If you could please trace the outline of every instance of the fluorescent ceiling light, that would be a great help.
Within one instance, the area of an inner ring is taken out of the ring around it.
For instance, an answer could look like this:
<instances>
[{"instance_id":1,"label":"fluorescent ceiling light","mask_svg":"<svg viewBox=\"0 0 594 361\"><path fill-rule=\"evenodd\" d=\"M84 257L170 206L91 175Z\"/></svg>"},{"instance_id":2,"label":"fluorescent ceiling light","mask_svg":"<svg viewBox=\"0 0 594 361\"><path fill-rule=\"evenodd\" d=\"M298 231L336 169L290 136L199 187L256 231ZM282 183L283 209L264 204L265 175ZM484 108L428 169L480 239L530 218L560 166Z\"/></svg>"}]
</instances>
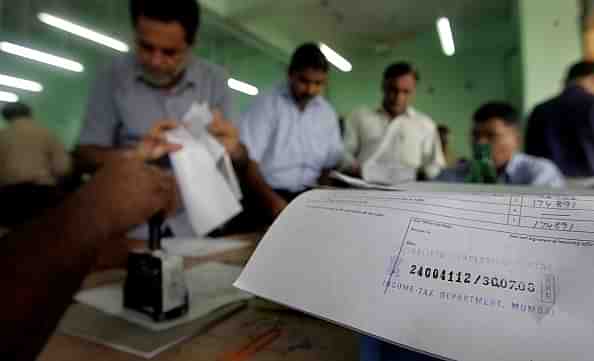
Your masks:
<instances>
[{"instance_id":1,"label":"fluorescent ceiling light","mask_svg":"<svg viewBox=\"0 0 594 361\"><path fill-rule=\"evenodd\" d=\"M2 74L0 74L0 85L29 91L34 92L40 92L43 90L43 86L39 83Z\"/></svg>"},{"instance_id":2,"label":"fluorescent ceiling light","mask_svg":"<svg viewBox=\"0 0 594 361\"><path fill-rule=\"evenodd\" d=\"M228 85L231 89L253 96L257 95L259 92L258 88L254 86L244 82L231 78L228 81Z\"/></svg>"},{"instance_id":3,"label":"fluorescent ceiling light","mask_svg":"<svg viewBox=\"0 0 594 361\"><path fill-rule=\"evenodd\" d=\"M118 40L94 31L55 16L45 13L38 14L38 19L42 22L46 24L70 33L86 39L122 52L128 52L130 47L126 44Z\"/></svg>"},{"instance_id":4,"label":"fluorescent ceiling light","mask_svg":"<svg viewBox=\"0 0 594 361\"><path fill-rule=\"evenodd\" d=\"M32 60L58 67L75 72L82 72L84 69L83 65L77 62L53 55L7 42L0 42L0 51L2 51L14 55L23 57Z\"/></svg>"},{"instance_id":5,"label":"fluorescent ceiling light","mask_svg":"<svg viewBox=\"0 0 594 361\"><path fill-rule=\"evenodd\" d=\"M340 70L344 72L348 72L352 71L352 67L351 63L335 51L322 42L319 45L321 51L325 56L328 60L331 63L335 66Z\"/></svg>"},{"instance_id":6,"label":"fluorescent ceiling light","mask_svg":"<svg viewBox=\"0 0 594 361\"><path fill-rule=\"evenodd\" d=\"M452 29L451 28L450 22L447 18L443 17L437 20L437 28L441 44L443 51L447 56L451 56L455 54L455 46Z\"/></svg>"},{"instance_id":7,"label":"fluorescent ceiling light","mask_svg":"<svg viewBox=\"0 0 594 361\"><path fill-rule=\"evenodd\" d=\"M0 91L0 102L6 102L13 103L18 102L19 98L16 94L8 92Z\"/></svg>"}]
</instances>

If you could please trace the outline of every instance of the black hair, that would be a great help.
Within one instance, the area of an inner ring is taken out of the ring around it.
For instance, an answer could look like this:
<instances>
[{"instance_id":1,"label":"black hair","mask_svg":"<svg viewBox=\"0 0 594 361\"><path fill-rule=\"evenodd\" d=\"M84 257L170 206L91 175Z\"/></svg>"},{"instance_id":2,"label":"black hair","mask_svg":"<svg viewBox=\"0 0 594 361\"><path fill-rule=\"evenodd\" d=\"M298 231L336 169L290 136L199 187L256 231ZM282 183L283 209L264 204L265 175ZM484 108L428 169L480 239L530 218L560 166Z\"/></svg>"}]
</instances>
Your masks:
<instances>
[{"instance_id":1,"label":"black hair","mask_svg":"<svg viewBox=\"0 0 594 361\"><path fill-rule=\"evenodd\" d=\"M312 43L305 43L298 47L292 55L289 67L289 73L299 72L308 69L320 70L326 73L329 71L329 62L316 44Z\"/></svg>"},{"instance_id":2,"label":"black hair","mask_svg":"<svg viewBox=\"0 0 594 361\"><path fill-rule=\"evenodd\" d=\"M398 62L390 65L385 69L383 76L383 80L385 81L387 80L401 77L405 75L412 74L417 82L420 81L420 76L418 72L410 63L406 62Z\"/></svg>"},{"instance_id":3,"label":"black hair","mask_svg":"<svg viewBox=\"0 0 594 361\"><path fill-rule=\"evenodd\" d=\"M445 147L448 145L448 137L450 133L450 130L448 126L441 124L437 127L439 137L442 143L442 146Z\"/></svg>"},{"instance_id":4,"label":"black hair","mask_svg":"<svg viewBox=\"0 0 594 361\"><path fill-rule=\"evenodd\" d=\"M6 121L10 122L18 118L32 118L33 114L32 113L32 109L27 105L23 103L18 102L16 103L10 103L6 105L2 108L2 115Z\"/></svg>"},{"instance_id":5,"label":"black hair","mask_svg":"<svg viewBox=\"0 0 594 361\"><path fill-rule=\"evenodd\" d=\"M437 127L439 133L441 134L445 134L446 135L450 133L450 130L448 126L441 124Z\"/></svg>"},{"instance_id":6,"label":"black hair","mask_svg":"<svg viewBox=\"0 0 594 361\"><path fill-rule=\"evenodd\" d=\"M186 35L185 35L187 43L191 45L195 42L196 35L200 27L201 21L201 11L200 6L197 0L170 0L166 1L154 0L130 0L130 13L134 27L136 27L140 16L144 16L148 18L164 22L178 22L184 28Z\"/></svg>"},{"instance_id":7,"label":"black hair","mask_svg":"<svg viewBox=\"0 0 594 361\"><path fill-rule=\"evenodd\" d=\"M580 78L594 74L594 62L588 61L581 61L572 65L569 69L566 76L566 85L569 85L576 80Z\"/></svg>"},{"instance_id":8,"label":"black hair","mask_svg":"<svg viewBox=\"0 0 594 361\"><path fill-rule=\"evenodd\" d=\"M519 115L516 109L511 105L507 103L503 102L489 102L484 104L475 112L473 116L473 120L475 124L481 124L486 122L494 118L498 118L502 119L504 123L508 126L519 127L520 123Z\"/></svg>"}]
</instances>

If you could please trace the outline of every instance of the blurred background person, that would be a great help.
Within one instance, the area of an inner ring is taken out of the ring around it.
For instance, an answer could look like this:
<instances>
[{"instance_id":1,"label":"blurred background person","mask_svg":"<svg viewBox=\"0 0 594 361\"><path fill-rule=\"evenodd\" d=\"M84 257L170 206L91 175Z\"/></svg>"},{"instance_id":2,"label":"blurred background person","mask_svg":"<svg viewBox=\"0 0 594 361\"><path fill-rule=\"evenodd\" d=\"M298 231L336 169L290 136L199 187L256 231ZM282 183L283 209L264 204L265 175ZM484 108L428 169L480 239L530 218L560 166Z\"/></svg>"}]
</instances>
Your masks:
<instances>
[{"instance_id":1,"label":"blurred background person","mask_svg":"<svg viewBox=\"0 0 594 361\"><path fill-rule=\"evenodd\" d=\"M342 164L342 169L347 173L358 177L362 177L362 169L366 162L373 158L381 159L385 163L377 166L391 167L395 162L399 165L416 169L420 179L431 179L437 176L441 170L446 165L436 125L431 118L412 107L418 83L420 79L419 74L410 63L400 62L391 65L386 68L383 75L382 84L383 99L380 108L362 107L352 113L345 123L345 153ZM376 154L381 151L385 154Z\"/></svg>"},{"instance_id":2,"label":"blurred background person","mask_svg":"<svg viewBox=\"0 0 594 361\"><path fill-rule=\"evenodd\" d=\"M594 62L588 61L581 61L571 66L566 76L565 88L561 94L535 107L528 121L526 135L526 153L534 156L547 158L554 162L561 170L565 176L581 178L594 176Z\"/></svg>"},{"instance_id":3,"label":"blurred background person","mask_svg":"<svg viewBox=\"0 0 594 361\"><path fill-rule=\"evenodd\" d=\"M447 167L451 167L455 165L457 161L456 157L454 153L450 147L450 137L451 133L449 127L443 124L439 124L437 129L442 147L442 152L443 152Z\"/></svg>"},{"instance_id":4,"label":"blurred background person","mask_svg":"<svg viewBox=\"0 0 594 361\"><path fill-rule=\"evenodd\" d=\"M497 183L516 185L546 186L559 188L565 185L564 179L558 168L549 160L528 155L521 152L521 136L519 115L511 105L503 102L490 102L481 106L474 114L472 121L471 141L473 146L483 144L488 145L491 151L491 158ZM436 180L447 182L465 182L471 176L472 162L465 162L453 168L444 170Z\"/></svg>"},{"instance_id":5,"label":"blurred background person","mask_svg":"<svg viewBox=\"0 0 594 361\"><path fill-rule=\"evenodd\" d=\"M72 162L69 154L59 139L47 128L34 119L32 109L24 103L9 103L3 107L2 114L7 124L5 128L0 130L0 197L4 205L11 205L0 208L0 225L10 227L24 222L34 217L47 208L54 206L61 201L71 186L69 177L72 170Z\"/></svg>"},{"instance_id":6,"label":"blurred background person","mask_svg":"<svg viewBox=\"0 0 594 361\"><path fill-rule=\"evenodd\" d=\"M69 174L72 168L71 158L61 141L48 129L34 119L32 109L24 103L9 103L3 107L2 114L8 126L0 132L0 186L26 183L35 185L54 186Z\"/></svg>"}]
</instances>

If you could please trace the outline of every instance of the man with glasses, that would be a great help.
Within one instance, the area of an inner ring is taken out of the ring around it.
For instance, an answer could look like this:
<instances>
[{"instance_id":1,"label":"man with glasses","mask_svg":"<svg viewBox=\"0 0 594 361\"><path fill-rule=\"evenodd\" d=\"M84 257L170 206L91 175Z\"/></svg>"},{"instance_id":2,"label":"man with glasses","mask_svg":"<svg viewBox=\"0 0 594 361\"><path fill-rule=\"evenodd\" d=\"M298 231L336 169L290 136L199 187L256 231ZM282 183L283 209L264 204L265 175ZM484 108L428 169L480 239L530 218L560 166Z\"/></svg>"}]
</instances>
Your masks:
<instances>
[{"instance_id":1,"label":"man with glasses","mask_svg":"<svg viewBox=\"0 0 594 361\"><path fill-rule=\"evenodd\" d=\"M532 156L520 152L521 146L521 140L520 123L518 113L511 105L501 102L491 102L483 105L476 111L473 117L472 134L472 144L488 144L491 149L491 156L496 173L498 183L513 185L524 185L558 187L563 187L565 183L562 175L558 168L550 161L546 159ZM441 181L463 182L468 176L471 170L470 163L463 163L456 167L443 171L437 179Z\"/></svg>"}]
</instances>

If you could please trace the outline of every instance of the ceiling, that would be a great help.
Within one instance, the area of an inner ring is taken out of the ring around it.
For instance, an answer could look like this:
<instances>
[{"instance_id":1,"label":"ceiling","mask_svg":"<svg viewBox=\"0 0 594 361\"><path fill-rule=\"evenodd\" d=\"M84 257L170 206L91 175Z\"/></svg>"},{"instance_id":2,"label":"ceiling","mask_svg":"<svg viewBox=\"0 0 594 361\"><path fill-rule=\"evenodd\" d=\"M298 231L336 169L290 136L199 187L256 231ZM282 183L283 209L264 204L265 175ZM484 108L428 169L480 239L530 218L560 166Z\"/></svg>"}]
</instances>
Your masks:
<instances>
[{"instance_id":1,"label":"ceiling","mask_svg":"<svg viewBox=\"0 0 594 361\"><path fill-rule=\"evenodd\" d=\"M369 0L258 0L199 0L205 11L204 21L210 26L205 26L201 35L217 42L231 42L235 39L276 56L280 60L285 60L295 47L306 41L321 41L348 55L355 53L364 54L369 51L380 52L392 50L402 41L410 38L419 32L433 31L436 18L447 15L452 21L454 27L510 16L513 0L486 1L482 0ZM50 11L77 19L93 28L105 29L108 34L116 34L124 40L131 39L126 0L0 0L0 29L16 31L24 35L44 30L35 18L36 11Z\"/></svg>"},{"instance_id":2,"label":"ceiling","mask_svg":"<svg viewBox=\"0 0 594 361\"><path fill-rule=\"evenodd\" d=\"M325 42L337 49L348 52L389 49L397 46L400 41L407 39L422 31L433 29L436 19L441 16L448 16L455 25L469 25L482 22L486 19L510 17L513 0L485 1L475 0L370 0L363 2L359 0L294 0L290 1L268 0L201 0L202 5L223 19L228 23L240 28L288 53L300 43L313 40Z\"/></svg>"}]
</instances>

